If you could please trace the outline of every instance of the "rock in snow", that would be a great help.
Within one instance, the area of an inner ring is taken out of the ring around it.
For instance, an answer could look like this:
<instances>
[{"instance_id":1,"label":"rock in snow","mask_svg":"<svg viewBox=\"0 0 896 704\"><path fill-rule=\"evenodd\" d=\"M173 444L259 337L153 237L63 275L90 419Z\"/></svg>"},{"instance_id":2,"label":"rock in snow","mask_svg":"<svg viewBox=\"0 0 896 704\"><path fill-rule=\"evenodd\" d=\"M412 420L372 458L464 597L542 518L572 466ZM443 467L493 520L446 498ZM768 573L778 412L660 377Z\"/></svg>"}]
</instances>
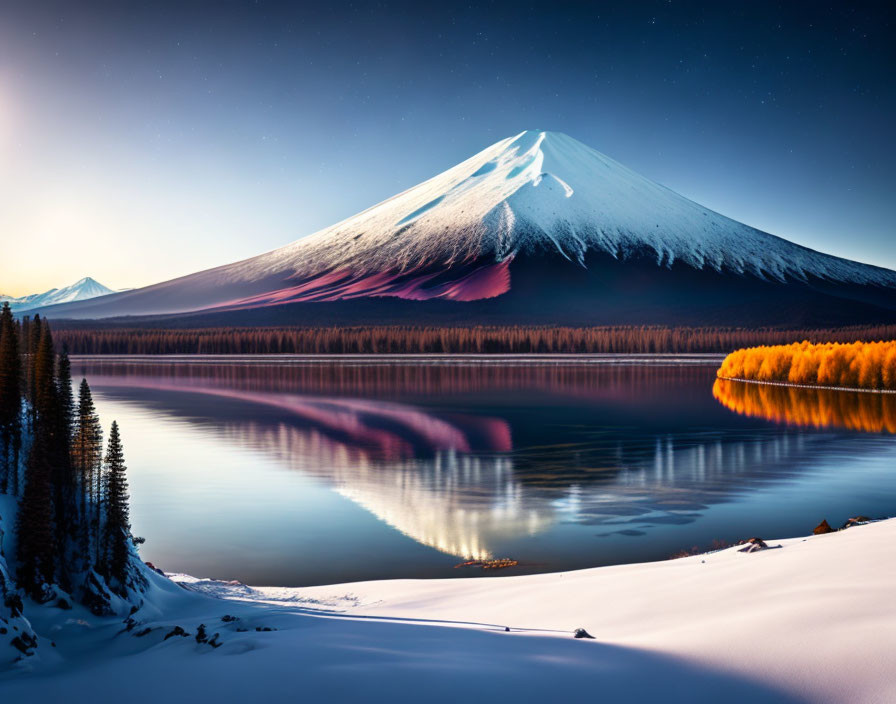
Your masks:
<instances>
[{"instance_id":1,"label":"rock in snow","mask_svg":"<svg viewBox=\"0 0 896 704\"><path fill-rule=\"evenodd\" d=\"M825 534L833 532L833 530L825 518L819 525L814 528L813 533L816 535Z\"/></svg>"},{"instance_id":2,"label":"rock in snow","mask_svg":"<svg viewBox=\"0 0 896 704\"><path fill-rule=\"evenodd\" d=\"M739 549L739 552L746 553L752 553L767 549L769 548L765 541L758 537L754 537L744 541L745 546Z\"/></svg>"}]
</instances>

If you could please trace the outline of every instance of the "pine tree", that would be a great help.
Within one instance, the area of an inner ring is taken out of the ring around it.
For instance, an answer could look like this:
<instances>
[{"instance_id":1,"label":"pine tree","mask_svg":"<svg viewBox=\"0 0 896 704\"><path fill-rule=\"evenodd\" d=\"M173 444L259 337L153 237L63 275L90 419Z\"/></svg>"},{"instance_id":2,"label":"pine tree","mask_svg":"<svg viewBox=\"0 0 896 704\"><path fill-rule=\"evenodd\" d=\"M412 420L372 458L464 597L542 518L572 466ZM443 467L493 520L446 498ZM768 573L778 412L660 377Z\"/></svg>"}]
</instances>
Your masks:
<instances>
[{"instance_id":1,"label":"pine tree","mask_svg":"<svg viewBox=\"0 0 896 704\"><path fill-rule=\"evenodd\" d=\"M97 556L98 541L96 537L99 527L100 503L100 492L99 487L102 465L102 430L96 414L88 382L84 378L80 384L75 433L72 440L71 451L72 465L79 487L78 508L80 549L84 567L91 568Z\"/></svg>"},{"instance_id":2,"label":"pine tree","mask_svg":"<svg viewBox=\"0 0 896 704\"><path fill-rule=\"evenodd\" d=\"M39 344L43 329L43 322L38 314L35 314L29 327L29 336L22 341L25 347L26 361L26 395L32 406L32 418L36 410L34 407L36 400L36 360Z\"/></svg>"},{"instance_id":3,"label":"pine tree","mask_svg":"<svg viewBox=\"0 0 896 704\"><path fill-rule=\"evenodd\" d=\"M52 416L46 419L52 425L53 438L52 451L53 474L52 479L55 514L55 534L60 565L60 580L63 587L68 590L73 586L68 577L76 570L75 561L76 546L72 537L77 535L78 521L78 481L72 465L71 449L73 418L74 413L69 360L64 350L56 363L55 403Z\"/></svg>"},{"instance_id":4,"label":"pine tree","mask_svg":"<svg viewBox=\"0 0 896 704\"><path fill-rule=\"evenodd\" d=\"M110 432L105 459L105 479L106 521L104 558L106 563L103 573L114 579L123 589L127 578L127 568L129 553L130 530L126 470L117 422L113 421Z\"/></svg>"},{"instance_id":5,"label":"pine tree","mask_svg":"<svg viewBox=\"0 0 896 704\"><path fill-rule=\"evenodd\" d=\"M59 565L59 557L64 545L64 527L57 524L56 488L60 463L65 461L68 449L67 439L61 429L61 414L55 376L55 362L49 325L36 323L40 336L31 367L32 375L32 424L33 438L25 473L25 484L19 508L18 533L19 584L33 597L41 599L43 583L54 581Z\"/></svg>"},{"instance_id":6,"label":"pine tree","mask_svg":"<svg viewBox=\"0 0 896 704\"><path fill-rule=\"evenodd\" d=\"M33 409L37 417L50 415L57 406L58 402L58 390L56 386L55 371L55 355L53 348L52 336L48 325L44 323L40 328L40 334L32 365L33 387Z\"/></svg>"},{"instance_id":7,"label":"pine tree","mask_svg":"<svg viewBox=\"0 0 896 704\"><path fill-rule=\"evenodd\" d=\"M30 316L23 316L20 324L19 353L21 357L25 357L28 352L28 347L30 339L30 327L31 321ZM24 371L24 365L23 367L23 373Z\"/></svg>"},{"instance_id":8,"label":"pine tree","mask_svg":"<svg viewBox=\"0 0 896 704\"><path fill-rule=\"evenodd\" d=\"M56 548L53 532L53 510L51 480L52 469L46 452L49 442L44 430L39 425L30 450L26 467L24 492L19 504L17 532L17 558L18 562L17 579L18 585L34 598L41 599L42 585L53 580L55 569L54 559Z\"/></svg>"},{"instance_id":9,"label":"pine tree","mask_svg":"<svg viewBox=\"0 0 896 704\"><path fill-rule=\"evenodd\" d=\"M73 394L72 390L71 367L66 345L64 345L57 363L57 383L60 399L60 404L63 417L63 423L70 437L74 434L75 426L75 411Z\"/></svg>"},{"instance_id":10,"label":"pine tree","mask_svg":"<svg viewBox=\"0 0 896 704\"><path fill-rule=\"evenodd\" d=\"M0 493L5 493L11 489L15 495L18 491L18 477L19 455L21 444L21 368L19 354L17 327L8 303L4 302L0 314L0 454Z\"/></svg>"}]
</instances>

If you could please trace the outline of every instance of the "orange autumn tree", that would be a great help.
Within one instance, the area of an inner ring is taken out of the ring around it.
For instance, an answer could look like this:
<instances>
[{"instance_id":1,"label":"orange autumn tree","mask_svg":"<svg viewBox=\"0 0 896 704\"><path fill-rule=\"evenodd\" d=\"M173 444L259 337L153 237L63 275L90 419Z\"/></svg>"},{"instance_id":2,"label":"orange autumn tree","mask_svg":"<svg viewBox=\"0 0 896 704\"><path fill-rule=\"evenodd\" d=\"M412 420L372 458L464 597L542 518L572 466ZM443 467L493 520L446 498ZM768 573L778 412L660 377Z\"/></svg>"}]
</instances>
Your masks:
<instances>
[{"instance_id":1,"label":"orange autumn tree","mask_svg":"<svg viewBox=\"0 0 896 704\"><path fill-rule=\"evenodd\" d=\"M807 341L785 345L761 346L737 350L726 357L717 373L720 378L731 379L878 390L896 390L896 340L873 342L835 343L814 344Z\"/></svg>"}]
</instances>

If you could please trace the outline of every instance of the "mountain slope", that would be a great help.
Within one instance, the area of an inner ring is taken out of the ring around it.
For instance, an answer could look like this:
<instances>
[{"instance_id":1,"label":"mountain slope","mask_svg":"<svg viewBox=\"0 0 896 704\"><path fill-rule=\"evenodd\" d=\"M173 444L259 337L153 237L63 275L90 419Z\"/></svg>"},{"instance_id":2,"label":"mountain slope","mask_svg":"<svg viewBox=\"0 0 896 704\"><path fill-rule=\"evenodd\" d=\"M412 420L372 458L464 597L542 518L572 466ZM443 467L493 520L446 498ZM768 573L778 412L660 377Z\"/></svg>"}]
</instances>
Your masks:
<instances>
[{"instance_id":1,"label":"mountain slope","mask_svg":"<svg viewBox=\"0 0 896 704\"><path fill-rule=\"evenodd\" d=\"M608 277L624 283L629 268L647 281L632 293L641 296L640 310L651 320L651 307L680 298L678 289L694 294L695 278L705 290L697 295L691 307L698 320L701 297L744 288L795 299L817 296L822 309L839 308L825 299L829 297L866 310L871 319L896 309L896 272L816 252L724 217L654 183L564 134L531 130L497 143L446 172L331 227L267 254L90 303L62 306L51 311L61 317L99 317L251 309L298 303L375 299L385 315L403 317L401 301L500 301L494 308L508 308L507 321L513 322L512 308L545 308L545 314L570 302L583 310L578 322L586 323L631 306L603 284ZM319 312L307 306L292 307L286 318L315 319ZM670 322L676 315L657 312L652 322ZM522 291L527 291L528 302L519 300ZM569 289L574 279L581 293Z\"/></svg>"},{"instance_id":2,"label":"mountain slope","mask_svg":"<svg viewBox=\"0 0 896 704\"><path fill-rule=\"evenodd\" d=\"M397 269L405 271L426 264L450 265L489 255L498 263L522 251L552 250L582 264L586 250L600 250L621 258L645 247L652 251L660 265L680 260L694 267L726 270L782 280L786 277L804 279L808 274L856 283L896 284L896 273L815 252L721 216L645 178L564 134L530 131L495 144L469 160L424 183L332 227L273 252L227 267L227 276L247 279L290 269L300 276L331 268L364 272Z\"/></svg>"},{"instance_id":3,"label":"mountain slope","mask_svg":"<svg viewBox=\"0 0 896 704\"><path fill-rule=\"evenodd\" d=\"M85 277L71 285L63 288L54 288L39 294L32 294L17 298L9 296L0 295L0 303L7 300L13 310L22 309L29 309L91 299L96 297L114 293L114 291L90 277Z\"/></svg>"}]
</instances>

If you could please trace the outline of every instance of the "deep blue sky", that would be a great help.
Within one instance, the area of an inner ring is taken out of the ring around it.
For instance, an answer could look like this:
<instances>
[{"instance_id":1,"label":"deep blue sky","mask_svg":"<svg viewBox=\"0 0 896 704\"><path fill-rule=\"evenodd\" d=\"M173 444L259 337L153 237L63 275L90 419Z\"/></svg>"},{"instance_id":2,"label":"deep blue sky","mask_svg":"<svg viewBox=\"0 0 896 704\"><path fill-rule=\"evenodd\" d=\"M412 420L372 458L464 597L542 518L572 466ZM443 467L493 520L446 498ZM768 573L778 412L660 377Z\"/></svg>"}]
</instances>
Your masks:
<instances>
[{"instance_id":1,"label":"deep blue sky","mask_svg":"<svg viewBox=\"0 0 896 704\"><path fill-rule=\"evenodd\" d=\"M478 3L456 7L426 4L132 3L88 2L7 4L0 8L0 236L9 256L0 259L0 293L23 294L91 275L113 287L141 285L259 253L318 230L440 172L498 140L530 127L566 132L656 181L731 217L822 251L895 268L896 57L893 10L882 4L823 7L814 2Z\"/></svg>"}]
</instances>

